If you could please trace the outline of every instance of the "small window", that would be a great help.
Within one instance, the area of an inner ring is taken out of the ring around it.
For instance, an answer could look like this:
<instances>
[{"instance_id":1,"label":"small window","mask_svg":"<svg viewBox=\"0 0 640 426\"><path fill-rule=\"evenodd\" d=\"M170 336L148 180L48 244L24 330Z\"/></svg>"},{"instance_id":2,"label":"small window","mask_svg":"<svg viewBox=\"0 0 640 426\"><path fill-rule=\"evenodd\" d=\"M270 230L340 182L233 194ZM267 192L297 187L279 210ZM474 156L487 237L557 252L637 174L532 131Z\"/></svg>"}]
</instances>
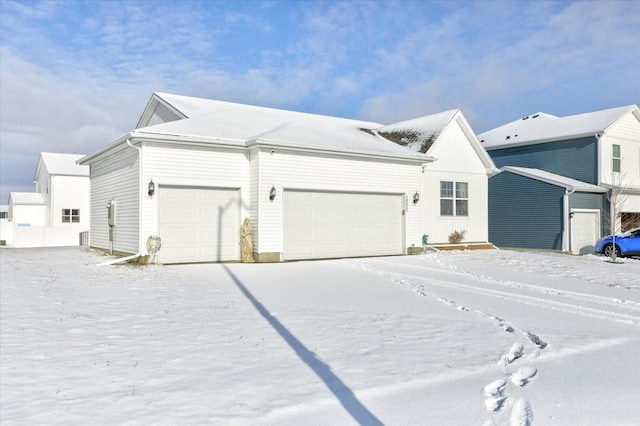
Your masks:
<instances>
[{"instance_id":1,"label":"small window","mask_svg":"<svg viewBox=\"0 0 640 426\"><path fill-rule=\"evenodd\" d=\"M62 223L80 223L80 210L78 209L62 209Z\"/></svg>"},{"instance_id":2,"label":"small window","mask_svg":"<svg viewBox=\"0 0 640 426\"><path fill-rule=\"evenodd\" d=\"M612 147L612 170L613 172L617 172L619 173L621 169L621 152L620 145L614 144Z\"/></svg>"},{"instance_id":3,"label":"small window","mask_svg":"<svg viewBox=\"0 0 640 426\"><path fill-rule=\"evenodd\" d=\"M440 214L443 216L468 216L468 183L466 182L440 181Z\"/></svg>"}]
</instances>

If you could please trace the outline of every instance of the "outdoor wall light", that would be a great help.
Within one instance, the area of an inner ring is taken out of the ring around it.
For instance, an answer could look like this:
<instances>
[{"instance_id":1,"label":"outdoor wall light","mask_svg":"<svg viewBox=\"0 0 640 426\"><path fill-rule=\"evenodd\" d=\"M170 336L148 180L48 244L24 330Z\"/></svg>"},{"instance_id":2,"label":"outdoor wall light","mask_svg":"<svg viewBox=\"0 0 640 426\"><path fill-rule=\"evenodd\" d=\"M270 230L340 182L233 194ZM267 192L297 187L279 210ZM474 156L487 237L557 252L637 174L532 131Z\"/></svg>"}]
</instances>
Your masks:
<instances>
[{"instance_id":1,"label":"outdoor wall light","mask_svg":"<svg viewBox=\"0 0 640 426\"><path fill-rule=\"evenodd\" d=\"M148 186L148 195L152 198L155 193L155 184L152 179L149 183Z\"/></svg>"},{"instance_id":2,"label":"outdoor wall light","mask_svg":"<svg viewBox=\"0 0 640 426\"><path fill-rule=\"evenodd\" d=\"M415 206L419 201L420 197L418 192L416 192L413 196L413 202Z\"/></svg>"},{"instance_id":3,"label":"outdoor wall light","mask_svg":"<svg viewBox=\"0 0 640 426\"><path fill-rule=\"evenodd\" d=\"M274 186L272 186L271 190L269 192L269 197L270 201L273 201L275 199L276 195L276 190Z\"/></svg>"}]
</instances>

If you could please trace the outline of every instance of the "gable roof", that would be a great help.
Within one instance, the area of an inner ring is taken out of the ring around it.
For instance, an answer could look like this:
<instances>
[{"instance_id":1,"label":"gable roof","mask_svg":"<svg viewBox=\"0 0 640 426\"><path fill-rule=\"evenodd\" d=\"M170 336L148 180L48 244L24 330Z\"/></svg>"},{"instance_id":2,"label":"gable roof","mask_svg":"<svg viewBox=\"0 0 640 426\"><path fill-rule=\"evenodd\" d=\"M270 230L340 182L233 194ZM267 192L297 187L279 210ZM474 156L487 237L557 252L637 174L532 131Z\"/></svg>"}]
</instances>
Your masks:
<instances>
[{"instance_id":1,"label":"gable roof","mask_svg":"<svg viewBox=\"0 0 640 426\"><path fill-rule=\"evenodd\" d=\"M444 128L448 125L459 110L450 110L447 111L396 123L376 128L376 132L380 135L398 144L418 152L427 153L435 141L440 135Z\"/></svg>"},{"instance_id":2,"label":"gable roof","mask_svg":"<svg viewBox=\"0 0 640 426\"><path fill-rule=\"evenodd\" d=\"M35 181L44 165L46 172L50 175L81 176L89 177L89 167L77 164L77 161L84 157L84 155L76 154L67 154L57 153L41 152L34 178Z\"/></svg>"},{"instance_id":3,"label":"gable roof","mask_svg":"<svg viewBox=\"0 0 640 426\"><path fill-rule=\"evenodd\" d=\"M591 192L602 193L607 192L607 189L600 186L594 185L542 170L538 169L520 167L510 166L506 166L499 169L503 172L509 172L544 182L567 189L571 191L584 192Z\"/></svg>"},{"instance_id":4,"label":"gable roof","mask_svg":"<svg viewBox=\"0 0 640 426\"><path fill-rule=\"evenodd\" d=\"M378 128L374 131L380 135L388 139L408 148L422 153L429 154L431 149L438 140L446 128L451 125L458 125L483 165L491 175L498 172L493 161L481 144L465 118L461 110L455 109L389 125Z\"/></svg>"},{"instance_id":5,"label":"gable roof","mask_svg":"<svg viewBox=\"0 0 640 426\"><path fill-rule=\"evenodd\" d=\"M14 192L10 192L9 200L9 204L18 205L44 205L45 203L44 195L40 193Z\"/></svg>"},{"instance_id":6,"label":"gable roof","mask_svg":"<svg viewBox=\"0 0 640 426\"><path fill-rule=\"evenodd\" d=\"M589 136L593 136L597 133L602 133L609 127L627 114L634 114L640 121L640 109L635 105L621 107L563 117L558 117L543 113L536 113L488 131L478 135L483 147L488 150L517 146L571 139Z\"/></svg>"},{"instance_id":7,"label":"gable roof","mask_svg":"<svg viewBox=\"0 0 640 426\"><path fill-rule=\"evenodd\" d=\"M425 163L436 159L402 147L376 134L374 129L384 126L378 123L242 104L161 93L154 93L144 112L139 124L150 123L159 117L152 117L157 106L161 104L171 110L168 121L163 122L160 118L157 124L137 128L110 145L95 153L83 158L80 163L86 165L102 154L123 143L134 139L219 145L243 148L258 145L276 146L294 149L313 150L401 159Z\"/></svg>"}]
</instances>

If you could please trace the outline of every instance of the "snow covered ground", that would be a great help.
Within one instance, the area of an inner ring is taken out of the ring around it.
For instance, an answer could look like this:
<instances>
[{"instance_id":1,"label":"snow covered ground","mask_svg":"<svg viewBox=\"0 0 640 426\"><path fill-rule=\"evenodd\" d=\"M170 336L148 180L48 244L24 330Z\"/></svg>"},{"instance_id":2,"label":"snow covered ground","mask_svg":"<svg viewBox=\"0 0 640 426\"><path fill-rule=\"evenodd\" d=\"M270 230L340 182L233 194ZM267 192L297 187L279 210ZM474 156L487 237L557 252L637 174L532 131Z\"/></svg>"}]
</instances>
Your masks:
<instances>
[{"instance_id":1,"label":"snow covered ground","mask_svg":"<svg viewBox=\"0 0 640 426\"><path fill-rule=\"evenodd\" d=\"M97 266L109 257L79 248L55 249L0 249L0 423L4 425L85 424L366 425L639 425L640 410L640 260L612 264L599 257L495 250L444 252L413 256L267 264L207 264L172 266Z\"/></svg>"}]
</instances>

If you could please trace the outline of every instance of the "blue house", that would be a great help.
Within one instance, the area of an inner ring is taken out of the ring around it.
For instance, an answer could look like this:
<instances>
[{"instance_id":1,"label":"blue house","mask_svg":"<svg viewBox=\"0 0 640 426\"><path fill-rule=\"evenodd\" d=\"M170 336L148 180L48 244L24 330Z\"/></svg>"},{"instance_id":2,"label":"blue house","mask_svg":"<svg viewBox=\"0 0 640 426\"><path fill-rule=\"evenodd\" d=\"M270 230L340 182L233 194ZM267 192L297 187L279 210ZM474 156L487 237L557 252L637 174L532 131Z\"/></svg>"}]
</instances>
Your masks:
<instances>
[{"instance_id":1,"label":"blue house","mask_svg":"<svg viewBox=\"0 0 640 426\"><path fill-rule=\"evenodd\" d=\"M588 252L599 237L608 233L612 221L616 231L640 227L640 111L637 105L623 107L564 117L558 117L543 113L536 113L478 135L482 145L502 172L489 180L489 238L496 246L569 251L576 254ZM612 193L619 193L615 201L609 202Z\"/></svg>"}]
</instances>

